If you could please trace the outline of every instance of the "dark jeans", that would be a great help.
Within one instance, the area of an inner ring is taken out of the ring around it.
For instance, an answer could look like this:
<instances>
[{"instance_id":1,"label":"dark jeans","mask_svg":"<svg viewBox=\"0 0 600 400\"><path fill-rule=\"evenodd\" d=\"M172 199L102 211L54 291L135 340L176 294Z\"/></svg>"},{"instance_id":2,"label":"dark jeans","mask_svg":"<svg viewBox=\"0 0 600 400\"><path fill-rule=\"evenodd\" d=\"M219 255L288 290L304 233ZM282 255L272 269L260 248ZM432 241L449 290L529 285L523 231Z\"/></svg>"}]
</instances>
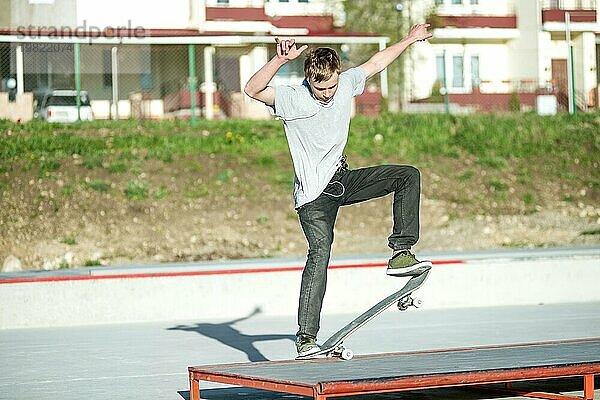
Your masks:
<instances>
[{"instance_id":1,"label":"dark jeans","mask_svg":"<svg viewBox=\"0 0 600 400\"><path fill-rule=\"evenodd\" d=\"M389 238L388 246L395 250L408 249L417 242L419 235L420 171L412 166L398 165L385 165L352 170L344 168L338 170L322 194L315 200L302 206L297 209L301 225L308 243L308 255L302 277L298 313L299 334L306 334L316 337L319 328L322 303L326 291L327 271L334 234L334 227L339 207L356 203L394 193L393 208L393 231Z\"/></svg>"}]
</instances>

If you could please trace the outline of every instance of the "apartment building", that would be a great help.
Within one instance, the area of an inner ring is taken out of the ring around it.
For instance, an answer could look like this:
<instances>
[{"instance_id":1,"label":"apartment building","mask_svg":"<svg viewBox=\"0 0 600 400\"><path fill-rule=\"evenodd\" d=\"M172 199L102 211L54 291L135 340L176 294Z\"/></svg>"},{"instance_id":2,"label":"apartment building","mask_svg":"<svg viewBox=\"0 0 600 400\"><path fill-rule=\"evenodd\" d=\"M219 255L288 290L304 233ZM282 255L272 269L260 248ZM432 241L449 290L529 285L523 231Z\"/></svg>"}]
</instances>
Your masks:
<instances>
[{"instance_id":1,"label":"apartment building","mask_svg":"<svg viewBox=\"0 0 600 400\"><path fill-rule=\"evenodd\" d=\"M411 19L427 19L432 23L434 36L428 46L422 46L407 57L405 66L408 79L405 96L408 101L417 101L436 96L441 82L445 80L450 103L482 110L506 110L512 98L517 98L521 108L526 110L535 107L537 95L554 93L561 108L568 109L569 76L573 77L576 107L580 109L598 108L598 98L600 33L599 14L596 0L435 0L410 3L405 17ZM572 52L568 45L567 36L570 32Z\"/></svg>"},{"instance_id":2,"label":"apartment building","mask_svg":"<svg viewBox=\"0 0 600 400\"><path fill-rule=\"evenodd\" d=\"M241 94L242 89L251 75L275 54L275 37L293 37L311 45L325 45L342 49L343 45L357 43L372 46L374 51L385 47L388 38L368 33L351 33L341 30L344 16L342 2L338 0L131 0L105 0L101 2L90 0L0 0L3 12L0 16L0 91L5 90L2 85L10 78L16 79L19 93L42 91L52 88L74 88L79 78L81 88L89 92L96 118L125 117L142 114L154 118L164 118L188 116L195 103L207 118L232 116L237 117L264 118L269 116L267 108ZM276 83L299 82L304 77L300 60L285 66L276 77ZM373 113L379 105L371 103L357 110ZM385 74L382 83L383 90L377 89L378 96L387 89ZM190 89L192 82L196 88L192 96ZM138 102L143 104L140 112Z\"/></svg>"},{"instance_id":3,"label":"apartment building","mask_svg":"<svg viewBox=\"0 0 600 400\"><path fill-rule=\"evenodd\" d=\"M74 67L75 43L79 44L81 88L89 92L97 118L111 118L143 114L153 118L188 116L193 103L199 106L205 116L268 118L267 110L241 93L250 76L274 54L274 37L294 37L303 43L336 47L344 57L352 44L369 45L374 52L386 46L388 39L375 33L357 33L344 30L343 0L104 0L0 0L0 25L0 92L7 90L6 83L10 78L16 79L18 93L31 92L51 88L74 88L77 74ZM600 27L597 0L398 0L405 25L429 20L433 26L434 37L426 43L411 47L400 59L404 70L400 103L408 111L414 103L444 102L439 90L445 81L450 104L468 110L507 110L515 97L522 110L534 108L539 94L553 94L563 110L569 107L569 81L573 82L576 106L580 109L598 107L598 83L600 79ZM381 97L388 96L387 75L385 71L357 102L358 113L377 114ZM297 82L303 78L302 65L300 61L285 65L275 79L275 84ZM133 109L133 98L143 103L142 111ZM365 61L345 59L347 67ZM567 30L571 37L571 49L567 44ZM190 89L192 81L196 87L192 96Z\"/></svg>"}]
</instances>

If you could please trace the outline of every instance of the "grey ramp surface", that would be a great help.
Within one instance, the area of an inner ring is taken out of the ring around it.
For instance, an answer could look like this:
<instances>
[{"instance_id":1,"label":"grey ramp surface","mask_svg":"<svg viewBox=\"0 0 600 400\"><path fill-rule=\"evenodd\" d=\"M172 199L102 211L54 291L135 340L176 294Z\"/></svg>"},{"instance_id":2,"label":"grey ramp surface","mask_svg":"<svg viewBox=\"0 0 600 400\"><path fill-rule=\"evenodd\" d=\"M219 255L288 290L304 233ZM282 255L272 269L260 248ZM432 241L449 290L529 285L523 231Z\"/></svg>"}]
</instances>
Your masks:
<instances>
[{"instance_id":1,"label":"grey ramp surface","mask_svg":"<svg viewBox=\"0 0 600 400\"><path fill-rule=\"evenodd\" d=\"M295 355L295 345L287 336L294 336L295 317L269 317L259 314L249 318L241 318L235 321L221 319L104 325L80 327L0 330L0 400L35 398L58 400L94 400L139 398L157 400L182 400L188 398L189 387L187 370L188 366L240 363L251 361L288 360ZM511 307L436 310L421 309L398 316L398 310L384 312L349 338L346 343L357 354L392 353L571 339L600 337L600 303L580 303ZM246 388L225 388L220 384L201 381L202 398L210 400L258 400L299 398L292 395ZM473 396L471 392L456 388L443 391L424 391L392 397L368 395L357 400L397 398L437 400L444 399L483 399L498 398L485 393ZM322 338L326 338L357 315L323 315ZM581 382L578 378L567 390L581 390ZM596 389L596 397L600 400L600 389ZM550 390L544 384L540 390Z\"/></svg>"},{"instance_id":2,"label":"grey ramp surface","mask_svg":"<svg viewBox=\"0 0 600 400\"><path fill-rule=\"evenodd\" d=\"M221 366L196 367L204 371L273 381L290 382L312 386L322 382L384 380L388 378L400 378L427 375L437 375L483 371L552 366L561 366L591 363L600 363L600 339L591 341L552 343L533 345L471 349L460 349L449 351L375 355L357 358L347 361L336 359L318 359L306 361L244 364Z\"/></svg>"}]
</instances>

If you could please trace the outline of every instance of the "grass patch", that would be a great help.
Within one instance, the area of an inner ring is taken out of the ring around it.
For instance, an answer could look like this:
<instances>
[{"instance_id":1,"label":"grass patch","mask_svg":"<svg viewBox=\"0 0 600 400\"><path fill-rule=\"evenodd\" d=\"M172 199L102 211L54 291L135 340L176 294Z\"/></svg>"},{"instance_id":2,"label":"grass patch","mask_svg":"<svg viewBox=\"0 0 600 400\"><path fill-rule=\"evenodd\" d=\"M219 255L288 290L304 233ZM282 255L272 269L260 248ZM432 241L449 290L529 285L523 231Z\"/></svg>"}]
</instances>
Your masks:
<instances>
[{"instance_id":1,"label":"grass patch","mask_svg":"<svg viewBox=\"0 0 600 400\"><path fill-rule=\"evenodd\" d=\"M127 172L128 168L126 164L122 162L112 162L108 167L108 171L111 173L123 173Z\"/></svg>"},{"instance_id":2,"label":"grass patch","mask_svg":"<svg viewBox=\"0 0 600 400\"><path fill-rule=\"evenodd\" d=\"M581 231L581 235L588 236L596 235L600 235L600 229L592 229L590 230L586 230L582 232Z\"/></svg>"},{"instance_id":3,"label":"grass patch","mask_svg":"<svg viewBox=\"0 0 600 400\"><path fill-rule=\"evenodd\" d=\"M499 192L503 192L509 189L509 185L497 179L493 179L488 182L489 187L493 190Z\"/></svg>"},{"instance_id":4,"label":"grass patch","mask_svg":"<svg viewBox=\"0 0 600 400\"><path fill-rule=\"evenodd\" d=\"M570 203L574 201L574 197L572 195L566 194L562 196L562 201Z\"/></svg>"},{"instance_id":5,"label":"grass patch","mask_svg":"<svg viewBox=\"0 0 600 400\"><path fill-rule=\"evenodd\" d=\"M159 200L163 199L167 197L169 193L166 187L167 186L161 185L161 187L153 191L152 196L154 199Z\"/></svg>"},{"instance_id":6,"label":"grass patch","mask_svg":"<svg viewBox=\"0 0 600 400\"><path fill-rule=\"evenodd\" d=\"M137 181L132 181L128 182L125 188L124 192L127 198L127 199L136 201L148 199L148 183L140 181L135 180Z\"/></svg>"},{"instance_id":7,"label":"grass patch","mask_svg":"<svg viewBox=\"0 0 600 400\"><path fill-rule=\"evenodd\" d=\"M501 169L506 168L508 164L506 160L502 158L498 157L489 156L485 155L485 156L480 157L477 162L482 166L494 169Z\"/></svg>"},{"instance_id":8,"label":"grass patch","mask_svg":"<svg viewBox=\"0 0 600 400\"><path fill-rule=\"evenodd\" d=\"M473 171L469 170L467 170L459 175L456 179L460 182L465 182L470 180L475 174Z\"/></svg>"},{"instance_id":9,"label":"grass patch","mask_svg":"<svg viewBox=\"0 0 600 400\"><path fill-rule=\"evenodd\" d=\"M275 165L275 159L271 156L261 156L253 159L252 162L255 166L256 165L263 167L270 167L274 165Z\"/></svg>"},{"instance_id":10,"label":"grass patch","mask_svg":"<svg viewBox=\"0 0 600 400\"><path fill-rule=\"evenodd\" d=\"M101 262L98 260L87 260L84 262L84 266L88 267L95 266L101 266Z\"/></svg>"},{"instance_id":11,"label":"grass patch","mask_svg":"<svg viewBox=\"0 0 600 400\"><path fill-rule=\"evenodd\" d=\"M61 243L69 245L76 245L77 243L77 242L74 237L69 236L65 236L61 242Z\"/></svg>"},{"instance_id":12,"label":"grass patch","mask_svg":"<svg viewBox=\"0 0 600 400\"><path fill-rule=\"evenodd\" d=\"M193 199L197 199L207 197L210 193L209 189L207 187L203 186L199 186L191 189L185 192L184 195L186 198Z\"/></svg>"},{"instance_id":13,"label":"grass patch","mask_svg":"<svg viewBox=\"0 0 600 400\"><path fill-rule=\"evenodd\" d=\"M591 166L596 161L592 155L600 152L600 144L596 134L600 129L598 114L582 113L576 115L538 116L534 114L490 114L459 116L440 114L419 114L385 113L376 118L358 116L353 119L346 151L351 157L359 155L374 160L388 159L392 161L419 162L423 154L433 154L440 157L457 158L464 154L472 154L484 166L492 168L505 168L510 160L550 154L570 166L576 158L581 166ZM60 160L77 154L84 159L84 165L89 168L99 168L105 155L114 153L122 161L152 158L170 162L183 155L196 154L260 154L258 165L273 166L274 162L270 158L277 154L288 153L286 140L281 122L274 120L255 121L230 119L219 121L199 120L197 128L185 121L99 121L61 126L59 132L56 126L37 121L20 124L5 122L0 127L0 161L53 159Z\"/></svg>"},{"instance_id":14,"label":"grass patch","mask_svg":"<svg viewBox=\"0 0 600 400\"><path fill-rule=\"evenodd\" d=\"M71 185L67 184L63 186L60 191L60 195L63 196L67 197L72 196L75 192L75 188Z\"/></svg>"},{"instance_id":15,"label":"grass patch","mask_svg":"<svg viewBox=\"0 0 600 400\"><path fill-rule=\"evenodd\" d=\"M234 175L234 171L231 169L224 169L226 170L219 171L216 176L216 180L220 182L225 182L231 179Z\"/></svg>"},{"instance_id":16,"label":"grass patch","mask_svg":"<svg viewBox=\"0 0 600 400\"><path fill-rule=\"evenodd\" d=\"M524 204L528 206L530 206L534 204L536 200L535 194L531 192L526 192L523 197Z\"/></svg>"},{"instance_id":17,"label":"grass patch","mask_svg":"<svg viewBox=\"0 0 600 400\"><path fill-rule=\"evenodd\" d=\"M88 184L88 187L96 191L101 192L107 192L110 190L111 186L110 182L108 182L101 180L95 180Z\"/></svg>"},{"instance_id":18,"label":"grass patch","mask_svg":"<svg viewBox=\"0 0 600 400\"><path fill-rule=\"evenodd\" d=\"M188 121L95 121L75 124L57 125L34 121L18 124L3 120L0 124L0 165L4 174L27 175L28 180L39 171L42 178L52 177L68 183L81 181L81 177L73 172L73 165L90 169L89 175L96 191L110 190L100 181L107 179L105 173L132 175L118 186L129 200L160 199L177 196L195 199L209 196L219 185L237 182L236 186L251 196L260 197L260 189L244 188L243 177L264 177L260 184L271 185L275 191L291 190L293 183L293 171L282 123L276 120L229 120L211 121L200 119L194 128ZM532 189L547 181L575 188L587 187L586 198L594 199L600 187L597 156L600 152L600 113L579 113L575 116L563 114L544 117L529 113L462 115L384 113L376 118L358 116L353 118L347 145L344 151L352 168L382 164L411 164L442 177L440 184L432 188L431 197L452 200L452 185L460 186L461 191L471 193L484 192L480 202L486 203L491 191L498 204L486 211L497 212L534 205L540 201L539 194ZM174 164L153 181L162 183L171 177L174 187L171 194L165 187L156 189L141 181L147 175L140 175L157 167L154 160ZM177 187L184 173L203 176L204 186ZM480 199L474 194L469 201L463 200L459 204L468 204L464 212L478 206ZM556 194L566 201L578 201L579 196L574 188L571 194ZM61 196L71 196L76 192L71 184L59 188ZM476 162L467 164L454 161L462 159ZM443 170L446 165L455 166L453 170Z\"/></svg>"},{"instance_id":19,"label":"grass patch","mask_svg":"<svg viewBox=\"0 0 600 400\"><path fill-rule=\"evenodd\" d=\"M93 155L94 156L87 157L84 159L82 164L85 168L89 169L102 168L103 166L103 159L101 156Z\"/></svg>"},{"instance_id":20,"label":"grass patch","mask_svg":"<svg viewBox=\"0 0 600 400\"><path fill-rule=\"evenodd\" d=\"M45 159L40 161L39 166L39 175L40 177L44 177L48 176L53 172L57 171L60 168L61 164L58 160L54 159Z\"/></svg>"}]
</instances>

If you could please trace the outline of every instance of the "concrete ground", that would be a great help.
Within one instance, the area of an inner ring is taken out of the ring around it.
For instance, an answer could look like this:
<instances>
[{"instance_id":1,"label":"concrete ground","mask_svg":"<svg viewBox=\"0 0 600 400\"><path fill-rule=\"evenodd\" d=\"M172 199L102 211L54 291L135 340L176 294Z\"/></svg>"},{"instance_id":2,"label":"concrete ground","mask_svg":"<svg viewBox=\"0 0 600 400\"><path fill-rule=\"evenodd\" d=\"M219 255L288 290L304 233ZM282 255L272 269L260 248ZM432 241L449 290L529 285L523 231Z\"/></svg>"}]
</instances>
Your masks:
<instances>
[{"instance_id":1,"label":"concrete ground","mask_svg":"<svg viewBox=\"0 0 600 400\"><path fill-rule=\"evenodd\" d=\"M288 359L294 356L293 340L295 331L295 317L265 317L258 311L249 315L240 315L236 320L199 320L136 324L104 325L80 327L0 330L0 399L38 398L67 400L126 399L167 399L178 400L190 398L186 367L209 364ZM400 314L392 308L368 324L345 342L357 354L365 354L556 340L600 337L600 302L545 305L434 310L420 309ZM357 397L363 399L477 399L508 398L474 389L454 388ZM202 398L212 400L241 399L290 399L302 397L245 388L231 387L201 382ZM527 383L525 387L579 394L583 384L582 379L557 381L543 385ZM321 341L356 315L325 315L322 320ZM600 390L596 390L596 398L600 398Z\"/></svg>"}]
</instances>

